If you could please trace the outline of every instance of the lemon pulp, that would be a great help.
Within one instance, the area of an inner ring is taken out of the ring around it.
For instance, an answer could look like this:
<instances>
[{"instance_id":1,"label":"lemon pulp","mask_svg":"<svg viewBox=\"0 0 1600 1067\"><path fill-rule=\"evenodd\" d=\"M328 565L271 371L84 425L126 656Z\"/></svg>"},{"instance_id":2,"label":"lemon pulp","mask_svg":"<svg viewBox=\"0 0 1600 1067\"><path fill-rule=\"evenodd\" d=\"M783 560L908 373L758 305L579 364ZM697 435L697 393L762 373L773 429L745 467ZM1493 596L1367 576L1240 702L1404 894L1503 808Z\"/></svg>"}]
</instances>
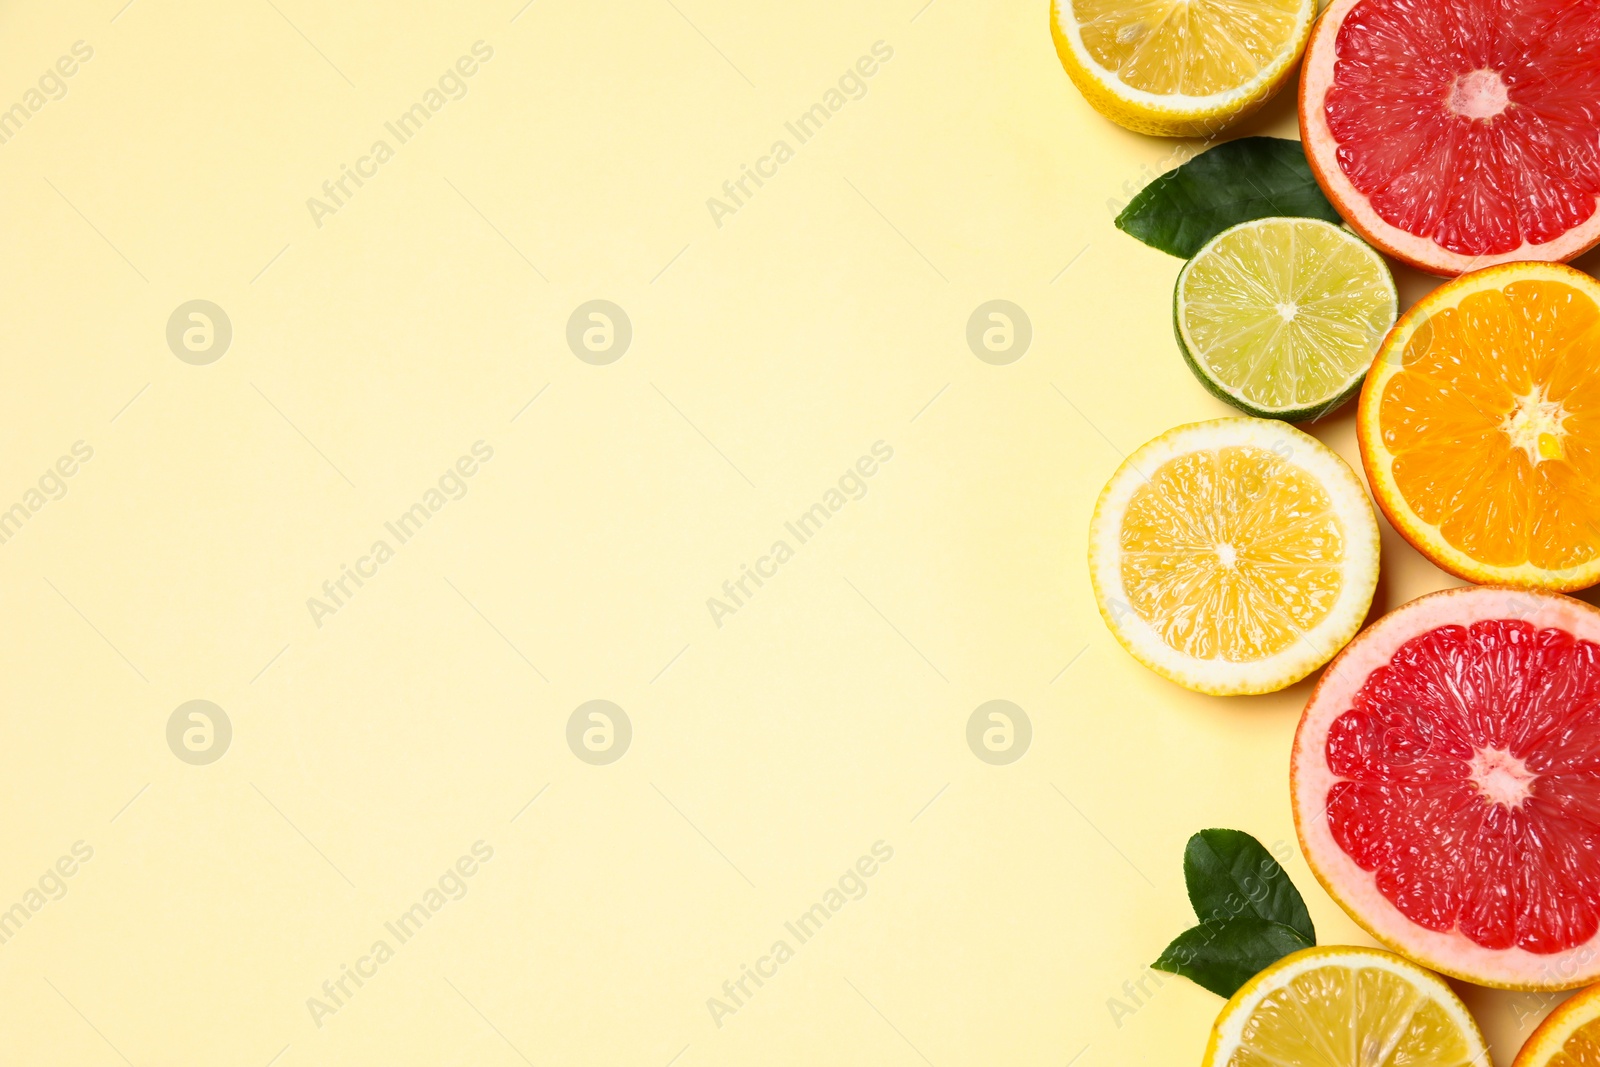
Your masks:
<instances>
[{"instance_id":1,"label":"lemon pulp","mask_svg":"<svg viewBox=\"0 0 1600 1067\"><path fill-rule=\"evenodd\" d=\"M1451 1067L1469 1064L1473 1055L1459 1026L1442 1006L1400 975L1384 969L1329 965L1306 971L1261 999L1244 1025L1241 1042L1227 1062L1229 1067L1282 1067L1285 1063L1309 1067L1396 1067L1417 1064Z\"/></svg>"},{"instance_id":2,"label":"lemon pulp","mask_svg":"<svg viewBox=\"0 0 1600 1067\"><path fill-rule=\"evenodd\" d=\"M1071 13L1077 21L1085 48L1096 63L1132 88L1157 95L1208 96L1240 88L1282 57L1283 48L1295 38L1300 22L1300 0L1072 0Z\"/></svg>"},{"instance_id":3,"label":"lemon pulp","mask_svg":"<svg viewBox=\"0 0 1600 1067\"><path fill-rule=\"evenodd\" d=\"M1129 502L1120 534L1122 581L1131 606L1174 649L1196 658L1248 662L1281 652L1328 617L1344 583L1345 537L1329 496L1316 479L1275 452L1252 446L1228 446L1178 455L1151 473Z\"/></svg>"}]
</instances>

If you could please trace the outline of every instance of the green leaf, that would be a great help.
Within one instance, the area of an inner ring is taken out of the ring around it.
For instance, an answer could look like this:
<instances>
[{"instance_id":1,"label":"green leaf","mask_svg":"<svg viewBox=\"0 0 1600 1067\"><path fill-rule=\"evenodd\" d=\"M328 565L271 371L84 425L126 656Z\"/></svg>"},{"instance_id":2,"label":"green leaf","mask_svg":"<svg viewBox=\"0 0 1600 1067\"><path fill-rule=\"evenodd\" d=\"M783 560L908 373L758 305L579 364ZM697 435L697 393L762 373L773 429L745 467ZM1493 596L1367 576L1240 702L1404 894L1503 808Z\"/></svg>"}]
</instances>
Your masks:
<instances>
[{"instance_id":1,"label":"green leaf","mask_svg":"<svg viewBox=\"0 0 1600 1067\"><path fill-rule=\"evenodd\" d=\"M1234 225L1264 217L1297 216L1316 218L1339 224L1343 221L1318 186L1299 141L1264 137L1250 137L1227 142L1210 149L1160 177L1140 192L1116 218L1117 227L1147 244L1185 259L1193 257L1209 240Z\"/></svg>"},{"instance_id":2,"label":"green leaf","mask_svg":"<svg viewBox=\"0 0 1600 1067\"><path fill-rule=\"evenodd\" d=\"M1185 881L1197 918L1202 922L1245 916L1259 918L1292 927L1309 943L1315 944L1315 931L1303 899L1282 867L1254 837L1239 830L1207 829L1191 836L1184 855Z\"/></svg>"},{"instance_id":3,"label":"green leaf","mask_svg":"<svg viewBox=\"0 0 1600 1067\"><path fill-rule=\"evenodd\" d=\"M1292 927L1253 916L1205 922L1179 935L1152 965L1156 969L1180 975L1223 997L1229 997L1258 972L1290 953L1311 947L1313 943Z\"/></svg>"}]
</instances>

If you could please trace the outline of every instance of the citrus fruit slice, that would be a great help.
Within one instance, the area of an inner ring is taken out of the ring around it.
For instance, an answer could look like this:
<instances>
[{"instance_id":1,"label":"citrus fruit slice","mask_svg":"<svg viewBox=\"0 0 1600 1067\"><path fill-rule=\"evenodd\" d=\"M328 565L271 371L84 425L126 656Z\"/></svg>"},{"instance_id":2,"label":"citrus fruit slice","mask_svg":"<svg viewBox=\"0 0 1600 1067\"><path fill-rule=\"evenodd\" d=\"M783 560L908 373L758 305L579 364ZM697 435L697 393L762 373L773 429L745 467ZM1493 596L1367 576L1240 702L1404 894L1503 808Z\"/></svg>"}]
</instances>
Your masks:
<instances>
[{"instance_id":1,"label":"citrus fruit slice","mask_svg":"<svg viewBox=\"0 0 1600 1067\"><path fill-rule=\"evenodd\" d=\"M1306 52L1299 98L1302 137L1318 181L1343 216L1376 247L1419 269L1446 276L1505 261L1566 261L1600 241L1600 157L1595 150L1600 113L1592 104L1600 94L1600 0L1333 0L1319 20Z\"/></svg>"},{"instance_id":2,"label":"citrus fruit slice","mask_svg":"<svg viewBox=\"0 0 1600 1067\"><path fill-rule=\"evenodd\" d=\"M1179 427L1153 440L1128 457L1102 491L1091 522L1088 560L1100 613L1119 642L1142 664L1184 687L1217 695L1265 693L1287 687L1324 663L1356 632L1370 607L1378 568L1378 529L1371 505L1356 475L1338 455L1313 438L1279 421L1231 418Z\"/></svg>"},{"instance_id":3,"label":"citrus fruit slice","mask_svg":"<svg viewBox=\"0 0 1600 1067\"><path fill-rule=\"evenodd\" d=\"M1600 609L1553 593L1467 587L1423 596L1396 609L1359 635L1325 671L1299 723L1292 755L1291 789L1298 836L1309 865L1330 894L1374 937L1419 963L1479 985L1523 989L1561 989L1586 984L1600 973Z\"/></svg>"},{"instance_id":4,"label":"citrus fruit slice","mask_svg":"<svg viewBox=\"0 0 1600 1067\"><path fill-rule=\"evenodd\" d=\"M1487 1050L1478 1027L1459 998L1441 978L1391 953L1371 948L1334 946L1309 948L1287 955L1253 977L1228 1000L1216 1021L1202 1062L1205 1067L1488 1067Z\"/></svg>"},{"instance_id":5,"label":"citrus fruit slice","mask_svg":"<svg viewBox=\"0 0 1600 1067\"><path fill-rule=\"evenodd\" d=\"M1528 1039L1513 1062L1512 1067L1592 1067L1600 1062L1600 985L1574 995L1547 1017Z\"/></svg>"},{"instance_id":6,"label":"citrus fruit slice","mask_svg":"<svg viewBox=\"0 0 1600 1067\"><path fill-rule=\"evenodd\" d=\"M1057 53L1069 76L1091 105L1108 118L1136 132L1169 136L1210 136L1262 105L1283 86L1301 52L1315 14L1316 0L1052 0L1051 27Z\"/></svg>"},{"instance_id":7,"label":"citrus fruit slice","mask_svg":"<svg viewBox=\"0 0 1600 1067\"><path fill-rule=\"evenodd\" d=\"M1236 225L1213 238L1190 260L1179 275L1174 298L1174 323L1180 347L1194 375L1217 397L1252 415L1298 421L1315 419L1337 407L1357 391L1397 313L1397 296L1392 276L1381 255L1345 229L1320 220L1305 218L1265 218Z\"/></svg>"},{"instance_id":8,"label":"citrus fruit slice","mask_svg":"<svg viewBox=\"0 0 1600 1067\"><path fill-rule=\"evenodd\" d=\"M1474 272L1441 286L1405 314L1382 346L1361 395L1357 426L1364 464L1376 499L1399 532L1436 565L1469 581L1561 590L1581 589L1600 580L1600 353L1600 282L1559 264L1521 263Z\"/></svg>"}]
</instances>

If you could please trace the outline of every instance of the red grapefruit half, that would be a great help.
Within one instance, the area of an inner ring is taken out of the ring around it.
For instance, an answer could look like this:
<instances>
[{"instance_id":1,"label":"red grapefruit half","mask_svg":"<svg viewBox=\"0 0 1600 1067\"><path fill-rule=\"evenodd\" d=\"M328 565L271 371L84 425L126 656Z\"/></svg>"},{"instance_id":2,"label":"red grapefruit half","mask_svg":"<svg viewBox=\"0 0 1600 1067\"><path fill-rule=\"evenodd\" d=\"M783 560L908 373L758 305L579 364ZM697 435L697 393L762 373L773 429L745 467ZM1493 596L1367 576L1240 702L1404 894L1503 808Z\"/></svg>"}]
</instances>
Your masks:
<instances>
[{"instance_id":1,"label":"red grapefruit half","mask_svg":"<svg viewBox=\"0 0 1600 1067\"><path fill-rule=\"evenodd\" d=\"M1424 596L1393 611L1361 634L1329 665L1300 720L1292 760L1291 785L1297 830L1307 862L1330 894L1376 939L1427 967L1477 984L1514 989L1566 989L1600 978L1600 610L1557 594L1470 587Z\"/></svg>"},{"instance_id":2,"label":"red grapefruit half","mask_svg":"<svg viewBox=\"0 0 1600 1067\"><path fill-rule=\"evenodd\" d=\"M1304 60L1299 102L1302 139L1321 187L1352 227L1379 249L1423 271L1449 276L1511 260L1565 261L1600 243L1600 0L1333 0L1313 30Z\"/></svg>"}]
</instances>

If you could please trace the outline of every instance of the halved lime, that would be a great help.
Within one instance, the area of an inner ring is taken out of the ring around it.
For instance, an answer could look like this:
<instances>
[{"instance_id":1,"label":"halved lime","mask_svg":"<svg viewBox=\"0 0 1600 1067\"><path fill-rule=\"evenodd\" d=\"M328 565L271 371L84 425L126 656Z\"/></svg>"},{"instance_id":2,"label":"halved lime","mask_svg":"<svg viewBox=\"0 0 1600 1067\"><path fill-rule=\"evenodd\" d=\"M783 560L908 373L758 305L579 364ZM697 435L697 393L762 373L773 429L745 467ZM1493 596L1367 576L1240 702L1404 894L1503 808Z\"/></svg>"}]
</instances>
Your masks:
<instances>
[{"instance_id":1,"label":"halved lime","mask_svg":"<svg viewBox=\"0 0 1600 1067\"><path fill-rule=\"evenodd\" d=\"M1180 347L1192 371L1215 396L1252 415L1298 422L1321 418L1355 394L1397 315L1397 294L1392 276L1382 256L1351 232L1327 222L1308 218L1264 218L1240 224L1217 235L1190 260L1178 277L1173 317Z\"/></svg>"}]
</instances>

